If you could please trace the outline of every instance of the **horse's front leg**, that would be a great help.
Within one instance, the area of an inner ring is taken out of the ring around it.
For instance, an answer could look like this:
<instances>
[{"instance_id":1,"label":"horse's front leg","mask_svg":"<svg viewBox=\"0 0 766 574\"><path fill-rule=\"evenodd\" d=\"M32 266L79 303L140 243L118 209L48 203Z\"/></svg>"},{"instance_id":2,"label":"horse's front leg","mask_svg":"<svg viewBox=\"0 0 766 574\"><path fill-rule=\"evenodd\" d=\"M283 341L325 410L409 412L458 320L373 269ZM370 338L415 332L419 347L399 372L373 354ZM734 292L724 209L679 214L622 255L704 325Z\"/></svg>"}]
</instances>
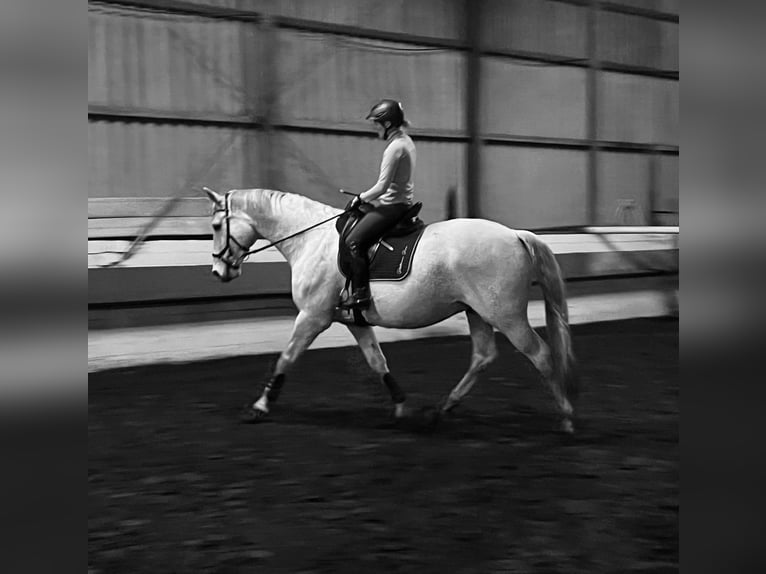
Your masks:
<instances>
[{"instance_id":1,"label":"horse's front leg","mask_svg":"<svg viewBox=\"0 0 766 574\"><path fill-rule=\"evenodd\" d=\"M357 341L369 365L381 378L381 382L385 385L389 392L395 408L394 415L398 418L402 418L406 415L405 406L406 395L399 386L397 382L390 373L388 368L386 359L383 354L372 327L364 327L352 325L347 326Z\"/></svg>"},{"instance_id":2,"label":"horse's front leg","mask_svg":"<svg viewBox=\"0 0 766 574\"><path fill-rule=\"evenodd\" d=\"M285 381L285 374L322 331L329 327L330 321L301 311L296 318L289 343L278 359L276 367L271 378L266 384L260 398L254 403L245 407L242 417L244 422L257 422L263 419L269 412L269 405L277 400Z\"/></svg>"}]
</instances>

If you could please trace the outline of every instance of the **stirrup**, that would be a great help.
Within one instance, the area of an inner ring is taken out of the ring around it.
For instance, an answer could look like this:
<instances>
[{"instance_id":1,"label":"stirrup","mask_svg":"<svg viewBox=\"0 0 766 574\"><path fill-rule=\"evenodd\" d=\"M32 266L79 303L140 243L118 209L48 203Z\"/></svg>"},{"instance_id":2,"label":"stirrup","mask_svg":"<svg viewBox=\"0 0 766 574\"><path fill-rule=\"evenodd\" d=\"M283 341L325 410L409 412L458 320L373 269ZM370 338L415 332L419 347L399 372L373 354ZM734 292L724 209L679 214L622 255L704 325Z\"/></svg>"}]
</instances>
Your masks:
<instances>
[{"instance_id":1,"label":"stirrup","mask_svg":"<svg viewBox=\"0 0 766 574\"><path fill-rule=\"evenodd\" d=\"M371 303L371 299L368 295L367 297L357 299L353 299L350 304L353 309L365 310L369 309Z\"/></svg>"},{"instance_id":2,"label":"stirrup","mask_svg":"<svg viewBox=\"0 0 766 574\"><path fill-rule=\"evenodd\" d=\"M369 309L371 303L371 299L370 297L355 299L353 297L349 297L349 298L340 302L339 307L348 310L352 310L357 309L361 311Z\"/></svg>"},{"instance_id":3,"label":"stirrup","mask_svg":"<svg viewBox=\"0 0 766 574\"><path fill-rule=\"evenodd\" d=\"M362 310L369 308L371 301L371 295L370 290L368 285L367 287L363 287L352 290L350 298L352 307Z\"/></svg>"},{"instance_id":4,"label":"stirrup","mask_svg":"<svg viewBox=\"0 0 766 574\"><path fill-rule=\"evenodd\" d=\"M336 320L346 324L351 323L360 326L370 326L370 324L362 314L367 308L363 309L356 305L356 301L349 297L346 288L341 293L341 298L335 309L334 320ZM348 296L344 297L344 292Z\"/></svg>"}]
</instances>

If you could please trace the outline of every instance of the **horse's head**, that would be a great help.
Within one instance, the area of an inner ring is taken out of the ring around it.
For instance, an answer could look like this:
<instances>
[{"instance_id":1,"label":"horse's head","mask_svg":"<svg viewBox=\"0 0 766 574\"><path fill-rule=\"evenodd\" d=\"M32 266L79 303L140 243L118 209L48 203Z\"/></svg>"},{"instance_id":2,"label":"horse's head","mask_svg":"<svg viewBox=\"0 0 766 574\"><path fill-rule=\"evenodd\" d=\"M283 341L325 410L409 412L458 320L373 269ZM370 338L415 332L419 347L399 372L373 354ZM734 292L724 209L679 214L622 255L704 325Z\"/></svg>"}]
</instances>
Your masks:
<instances>
[{"instance_id":1,"label":"horse's head","mask_svg":"<svg viewBox=\"0 0 766 574\"><path fill-rule=\"evenodd\" d=\"M241 276L241 266L250 248L258 236L252 220L245 212L232 208L232 190L223 196L209 189L205 188L206 193L213 204L213 209L211 223L213 231L213 258L212 273L224 283Z\"/></svg>"}]
</instances>

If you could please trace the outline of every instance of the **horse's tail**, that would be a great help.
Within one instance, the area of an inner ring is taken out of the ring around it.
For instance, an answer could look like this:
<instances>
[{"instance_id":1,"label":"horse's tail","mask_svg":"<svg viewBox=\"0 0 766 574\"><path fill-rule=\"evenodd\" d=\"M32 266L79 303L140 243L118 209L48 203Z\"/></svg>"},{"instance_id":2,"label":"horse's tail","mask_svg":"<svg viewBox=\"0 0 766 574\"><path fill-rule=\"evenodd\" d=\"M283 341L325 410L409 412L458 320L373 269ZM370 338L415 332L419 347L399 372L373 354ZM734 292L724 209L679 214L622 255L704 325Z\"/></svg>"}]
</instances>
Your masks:
<instances>
[{"instance_id":1,"label":"horse's tail","mask_svg":"<svg viewBox=\"0 0 766 574\"><path fill-rule=\"evenodd\" d=\"M552 351L552 356L555 382L572 402L578 395L578 380L575 370L575 362L568 320L568 309L565 294L565 287L560 268L552 251L539 237L529 231L518 231L518 236L530 255L537 279L542 289L545 305L547 338Z\"/></svg>"}]
</instances>

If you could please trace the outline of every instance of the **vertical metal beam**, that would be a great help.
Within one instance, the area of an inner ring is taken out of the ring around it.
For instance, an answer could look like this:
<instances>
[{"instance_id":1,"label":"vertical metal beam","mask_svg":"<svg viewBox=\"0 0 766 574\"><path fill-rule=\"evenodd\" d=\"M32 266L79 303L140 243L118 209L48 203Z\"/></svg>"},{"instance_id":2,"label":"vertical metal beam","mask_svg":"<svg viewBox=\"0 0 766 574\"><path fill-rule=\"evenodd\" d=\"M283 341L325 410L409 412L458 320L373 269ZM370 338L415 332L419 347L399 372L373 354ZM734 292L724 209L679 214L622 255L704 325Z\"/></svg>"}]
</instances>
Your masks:
<instances>
[{"instance_id":1,"label":"vertical metal beam","mask_svg":"<svg viewBox=\"0 0 766 574\"><path fill-rule=\"evenodd\" d=\"M262 187L274 189L279 187L278 177L279 179L282 166L277 164L277 156L275 152L276 136L273 128L276 110L277 94L276 60L277 56L278 31L272 18L266 16L261 20L258 30L261 37L261 52L260 97L261 109L259 114L263 127L263 132L260 145L261 159L260 176L263 182Z\"/></svg>"},{"instance_id":2,"label":"vertical metal beam","mask_svg":"<svg viewBox=\"0 0 766 574\"><path fill-rule=\"evenodd\" d=\"M259 71L262 66L260 44L261 40L257 25L250 23L235 23L230 24L239 28L242 57L244 96L244 113L254 122L258 120L257 115L261 104L258 92L260 83ZM256 187L261 185L260 161L258 145L260 134L253 129L242 129L243 143L243 169L241 186L246 187Z\"/></svg>"},{"instance_id":3,"label":"vertical metal beam","mask_svg":"<svg viewBox=\"0 0 766 574\"><path fill-rule=\"evenodd\" d=\"M465 30L466 40L469 48L466 52L467 63L465 93L466 91L466 104L465 113L467 134L469 139L467 146L466 169L466 217L480 217L480 200L479 195L481 175L480 103L481 67L480 42L481 8L482 2L474 0L464 0L464 5L466 26Z\"/></svg>"},{"instance_id":4,"label":"vertical metal beam","mask_svg":"<svg viewBox=\"0 0 766 574\"><path fill-rule=\"evenodd\" d=\"M597 51L598 13L600 6L600 0L590 0L588 10L587 47L588 65L586 94L587 102L587 128L588 150L587 185L587 207L586 214L588 225L598 225L598 199L599 195L598 160L599 151L597 142L598 138L599 82L599 64Z\"/></svg>"}]
</instances>

